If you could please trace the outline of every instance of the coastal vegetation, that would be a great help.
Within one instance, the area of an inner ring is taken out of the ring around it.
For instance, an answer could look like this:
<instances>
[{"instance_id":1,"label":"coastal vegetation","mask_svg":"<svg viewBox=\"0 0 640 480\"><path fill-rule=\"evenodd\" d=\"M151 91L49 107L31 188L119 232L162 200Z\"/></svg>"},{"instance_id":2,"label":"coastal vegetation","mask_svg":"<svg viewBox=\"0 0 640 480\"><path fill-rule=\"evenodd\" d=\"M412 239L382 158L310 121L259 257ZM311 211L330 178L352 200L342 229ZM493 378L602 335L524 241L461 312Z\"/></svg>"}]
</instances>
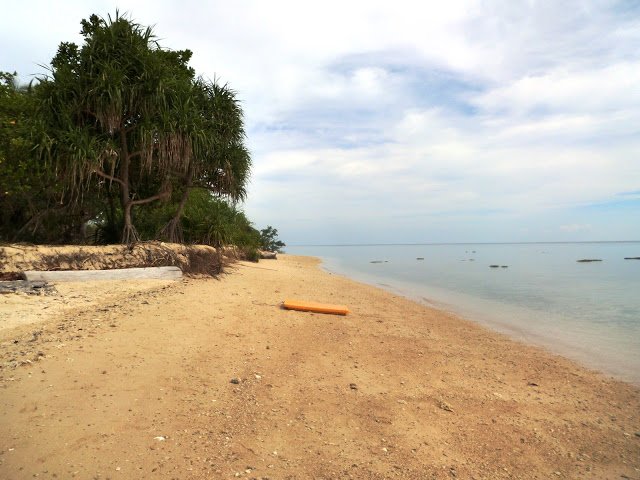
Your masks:
<instances>
[{"instance_id":1,"label":"coastal vegetation","mask_svg":"<svg viewBox=\"0 0 640 480\"><path fill-rule=\"evenodd\" d=\"M271 226L268 227L260 231L260 235L261 249L272 252L281 252L282 248L286 246L284 242L280 241L278 238L278 230Z\"/></svg>"},{"instance_id":2,"label":"coastal vegetation","mask_svg":"<svg viewBox=\"0 0 640 480\"><path fill-rule=\"evenodd\" d=\"M252 251L267 246L278 249L285 245L277 240L277 230L269 227L261 232L255 228L238 205L246 198L252 160L247 147L242 108L236 93L227 85L198 76L189 63L193 52L186 50L173 51L162 47L150 28L117 13L104 19L94 15L81 22L82 45L66 42L60 44L46 74L27 85L19 85L16 73L0 73L0 242L128 244L142 240L161 240L177 243L199 243L217 247L231 243Z\"/></svg>"}]
</instances>

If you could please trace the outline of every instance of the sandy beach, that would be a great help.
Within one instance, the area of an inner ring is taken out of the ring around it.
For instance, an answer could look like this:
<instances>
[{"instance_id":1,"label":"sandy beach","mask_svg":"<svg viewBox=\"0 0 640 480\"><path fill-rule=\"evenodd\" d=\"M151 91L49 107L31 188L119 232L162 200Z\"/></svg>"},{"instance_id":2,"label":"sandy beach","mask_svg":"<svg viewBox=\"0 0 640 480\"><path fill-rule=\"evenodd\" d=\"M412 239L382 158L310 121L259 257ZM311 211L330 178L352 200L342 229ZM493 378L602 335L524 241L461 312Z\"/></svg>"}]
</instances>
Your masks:
<instances>
[{"instance_id":1,"label":"sandy beach","mask_svg":"<svg viewBox=\"0 0 640 480\"><path fill-rule=\"evenodd\" d=\"M334 479L338 478L475 479L640 479L640 390L535 347L524 345L476 324L398 296L321 270L315 258L281 255L278 260L233 264L217 279L186 279L182 281L94 282L56 285L57 296L0 295L0 479L58 478L105 479L169 478L174 479ZM279 304L288 297L348 305L352 313L345 317L282 310Z\"/></svg>"}]
</instances>

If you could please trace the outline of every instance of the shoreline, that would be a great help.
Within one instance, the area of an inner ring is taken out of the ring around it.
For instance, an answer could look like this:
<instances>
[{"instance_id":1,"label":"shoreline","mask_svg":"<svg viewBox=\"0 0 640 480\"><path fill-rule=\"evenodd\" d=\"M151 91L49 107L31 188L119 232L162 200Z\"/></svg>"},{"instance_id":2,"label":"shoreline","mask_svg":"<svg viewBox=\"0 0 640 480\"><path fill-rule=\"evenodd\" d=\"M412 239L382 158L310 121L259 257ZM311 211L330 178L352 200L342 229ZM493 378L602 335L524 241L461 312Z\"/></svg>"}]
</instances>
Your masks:
<instances>
[{"instance_id":1,"label":"shoreline","mask_svg":"<svg viewBox=\"0 0 640 480\"><path fill-rule=\"evenodd\" d=\"M431 285L421 287L409 282L390 278L378 277L334 264L329 266L321 257L316 257L320 260L323 271L337 275L378 288L431 308L453 315L499 334L505 335L517 342L543 349L553 355L557 355L575 362L585 368L597 371L606 376L640 387L640 359L636 358L632 365L622 357L613 362L609 353L616 348L617 343L600 344L592 338L599 338L591 334L592 343L586 344L556 335L551 330L545 331L526 328L522 321L510 322L508 317L526 318L534 322L539 314L517 305L504 304ZM562 328L576 328L579 322L573 321ZM558 326L547 326L553 328L559 333ZM429 290L429 296L425 296L425 290ZM582 342L590 336L581 337ZM492 313L497 309L499 314Z\"/></svg>"},{"instance_id":2,"label":"shoreline","mask_svg":"<svg viewBox=\"0 0 640 480\"><path fill-rule=\"evenodd\" d=\"M317 258L283 255L277 260L254 264L239 262L217 280L190 279L71 307L33 324L0 331L2 350L0 428L6 433L0 441L0 472L4 478L71 478L115 477L242 478L472 478L640 478L640 390L536 347L517 342L476 323L321 269ZM280 310L279 303L289 296L348 305L353 313L343 317ZM10 359L30 361L10 366ZM101 286L91 285L98 298Z\"/></svg>"}]
</instances>

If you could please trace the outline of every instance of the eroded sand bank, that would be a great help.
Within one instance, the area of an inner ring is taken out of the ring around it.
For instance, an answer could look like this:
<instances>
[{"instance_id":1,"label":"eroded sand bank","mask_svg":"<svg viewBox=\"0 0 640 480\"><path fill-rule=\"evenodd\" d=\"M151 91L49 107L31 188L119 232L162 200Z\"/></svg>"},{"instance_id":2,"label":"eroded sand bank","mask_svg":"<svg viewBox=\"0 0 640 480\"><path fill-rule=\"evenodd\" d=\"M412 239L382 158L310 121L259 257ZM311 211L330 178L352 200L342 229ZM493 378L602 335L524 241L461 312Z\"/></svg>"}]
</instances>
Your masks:
<instances>
[{"instance_id":1,"label":"eroded sand bank","mask_svg":"<svg viewBox=\"0 0 640 480\"><path fill-rule=\"evenodd\" d=\"M321 271L314 258L282 256L276 261L237 264L217 280L188 280L120 291L107 284L59 287L61 308L47 308L41 297L21 297L19 308L8 300L0 305L1 318L24 315L37 321L20 327L10 321L0 333L2 357L0 361L0 478L9 478L232 478L416 478L525 478L640 478L640 393L637 388L608 378L536 348L520 344L473 324L384 291ZM347 318L281 310L278 303L288 297L347 304L352 312Z\"/></svg>"}]
</instances>

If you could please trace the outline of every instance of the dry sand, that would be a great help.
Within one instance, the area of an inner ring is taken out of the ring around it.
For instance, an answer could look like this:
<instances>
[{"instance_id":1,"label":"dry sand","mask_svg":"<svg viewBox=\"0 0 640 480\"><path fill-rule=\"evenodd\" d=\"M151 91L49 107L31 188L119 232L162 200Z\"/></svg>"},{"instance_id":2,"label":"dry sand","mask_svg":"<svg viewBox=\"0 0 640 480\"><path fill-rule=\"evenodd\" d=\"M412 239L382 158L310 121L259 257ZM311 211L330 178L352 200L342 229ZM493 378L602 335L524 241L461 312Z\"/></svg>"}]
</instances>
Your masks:
<instances>
[{"instance_id":1,"label":"dry sand","mask_svg":"<svg viewBox=\"0 0 640 480\"><path fill-rule=\"evenodd\" d=\"M159 478L354 479L452 479L547 478L640 479L640 391L539 349L523 345L471 323L391 294L320 270L315 259L282 255L279 260L237 264L219 279L203 279L151 285L93 283L57 286L61 297L0 298L0 314L10 327L0 331L0 479L52 478L113 479ZM347 304L353 312L344 317L281 310L278 303L289 297ZM14 327L16 315L38 322Z\"/></svg>"}]
</instances>

